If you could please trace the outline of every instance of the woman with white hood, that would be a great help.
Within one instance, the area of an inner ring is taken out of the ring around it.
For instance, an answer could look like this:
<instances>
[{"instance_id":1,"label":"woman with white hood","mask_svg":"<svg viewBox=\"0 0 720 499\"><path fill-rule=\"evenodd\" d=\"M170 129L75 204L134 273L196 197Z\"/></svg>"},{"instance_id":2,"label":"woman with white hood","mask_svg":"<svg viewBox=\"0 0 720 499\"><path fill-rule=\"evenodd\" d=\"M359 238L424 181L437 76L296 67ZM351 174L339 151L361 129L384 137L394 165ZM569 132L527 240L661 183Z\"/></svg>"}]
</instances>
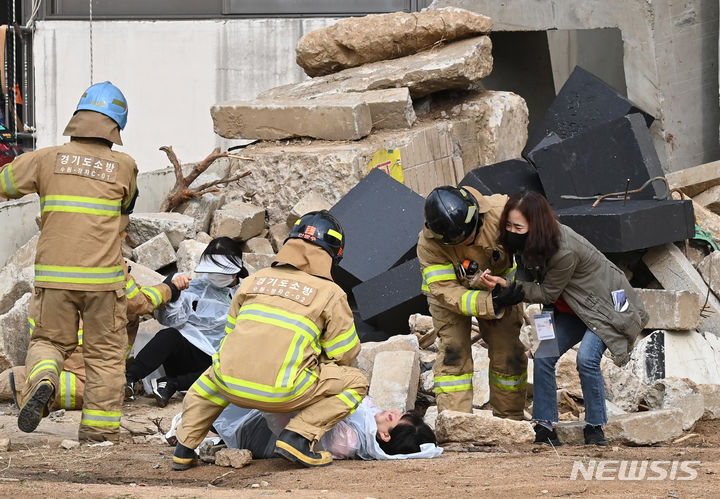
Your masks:
<instances>
[{"instance_id":1,"label":"woman with white hood","mask_svg":"<svg viewBox=\"0 0 720 499\"><path fill-rule=\"evenodd\" d=\"M188 289L182 291L179 299L156 312L156 319L167 328L158 332L138 353L126 373L126 397L132 399L134 394L134 385L160 367L164 368L166 377L151 381L153 393L160 407L165 407L174 393L188 389L211 364L211 356L216 353L225 334L226 320L232 298L242 279L247 276L247 270L243 268L241 245L228 237L212 239L203 253L195 272L202 275L190 281ZM179 274L175 279L189 277Z\"/></svg>"}]
</instances>

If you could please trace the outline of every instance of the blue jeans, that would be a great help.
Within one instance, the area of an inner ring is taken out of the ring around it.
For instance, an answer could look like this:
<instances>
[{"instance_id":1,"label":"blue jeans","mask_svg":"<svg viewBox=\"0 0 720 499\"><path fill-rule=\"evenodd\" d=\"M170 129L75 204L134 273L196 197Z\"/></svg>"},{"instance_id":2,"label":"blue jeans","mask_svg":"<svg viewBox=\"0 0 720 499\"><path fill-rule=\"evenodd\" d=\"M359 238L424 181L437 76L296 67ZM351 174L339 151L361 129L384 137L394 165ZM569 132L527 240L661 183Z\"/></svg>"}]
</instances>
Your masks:
<instances>
[{"instance_id":1,"label":"blue jeans","mask_svg":"<svg viewBox=\"0 0 720 499\"><path fill-rule=\"evenodd\" d=\"M605 425L607 421L605 398L605 389L600 364L606 346L600 338L595 334L575 315L555 311L554 327L559 350L559 356L534 359L533 421L558 422L557 384L555 367L559 357L572 347L580 342L577 358L577 365L585 406L585 420L588 425Z\"/></svg>"}]
</instances>

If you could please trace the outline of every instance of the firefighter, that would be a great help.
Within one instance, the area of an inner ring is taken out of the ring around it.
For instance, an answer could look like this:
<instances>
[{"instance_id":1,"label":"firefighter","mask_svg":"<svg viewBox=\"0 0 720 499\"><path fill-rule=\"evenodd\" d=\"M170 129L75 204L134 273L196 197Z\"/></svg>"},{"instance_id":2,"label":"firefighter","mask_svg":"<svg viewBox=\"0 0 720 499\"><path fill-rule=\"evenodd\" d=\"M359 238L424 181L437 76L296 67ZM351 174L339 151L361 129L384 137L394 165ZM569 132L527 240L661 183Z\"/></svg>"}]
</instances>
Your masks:
<instances>
[{"instance_id":1,"label":"firefighter","mask_svg":"<svg viewBox=\"0 0 720 499\"><path fill-rule=\"evenodd\" d=\"M76 110L63 134L72 138L64 145L44 148L21 155L0 172L0 187L6 197L17 198L36 191L40 197L42 228L35 259L35 287L28 315L36 321L25 363L28 370L27 383L21 395L17 427L26 432L33 432L47 412L59 385L59 377L65 361L76 347L80 315L84 324L84 362L87 375L82 414L78 436L80 441L118 440L123 399L126 314L125 278L120 243L123 215L131 212L137 192L136 186L137 166L129 155L111 150L112 143L121 145L120 131L126 126L128 107L122 92L109 81L90 86L81 97Z\"/></svg>"},{"instance_id":2,"label":"firefighter","mask_svg":"<svg viewBox=\"0 0 720 499\"><path fill-rule=\"evenodd\" d=\"M527 380L527 357L519 336L522 320L522 311L519 305L523 298L522 289L512 285L506 288L486 289L473 285L468 278L465 262L474 262L477 272L508 276L513 267L511 259L497 244L498 221L507 200L505 195L484 196L472 188L443 186L433 190L426 199L424 208L425 228L420 232L417 250L423 277L422 290L427 296L434 327L440 342L438 358L433 368L438 410L472 411L473 389L472 385L473 365L471 346L471 316L477 317L482 338L488 346L490 362L489 373L490 402L495 416L523 420Z\"/></svg>"},{"instance_id":3,"label":"firefighter","mask_svg":"<svg viewBox=\"0 0 720 499\"><path fill-rule=\"evenodd\" d=\"M132 345L136 336L139 323L139 315L151 313L155 310L178 298L181 290L187 286L187 280L172 280L167 279L162 283L152 286L140 286L136 284L132 276L128 273L125 288L127 303L127 311L128 323L126 329L128 344L126 359L128 359ZM59 383L50 411L62 409L71 410L80 409L83 403L86 375L82 346L84 334L81 322L81 327L78 331L78 346L64 363L59 379ZM17 393L22 391L25 385L27 371L25 366L17 366L0 373L0 400L14 400L17 405ZM35 319L29 318L30 328L30 335L34 332Z\"/></svg>"},{"instance_id":4,"label":"firefighter","mask_svg":"<svg viewBox=\"0 0 720 499\"><path fill-rule=\"evenodd\" d=\"M326 451L314 452L313 447L326 432L356 409L367 392L368 382L361 372L350 365L360 351L360 344L345 292L331 280L331 267L342 259L344 236L341 226L329 212L324 210L306 214L297 221L271 266L245 278L232 300L227 320L229 331L213 359L213 365L204 372L186 394L183 404L182 421L177 430L177 444L173 459L173 470L185 470L198 463L194 450L202 441L215 420L228 404L275 413L298 412L279 435L274 453L308 467L330 465L333 457Z\"/></svg>"}]
</instances>

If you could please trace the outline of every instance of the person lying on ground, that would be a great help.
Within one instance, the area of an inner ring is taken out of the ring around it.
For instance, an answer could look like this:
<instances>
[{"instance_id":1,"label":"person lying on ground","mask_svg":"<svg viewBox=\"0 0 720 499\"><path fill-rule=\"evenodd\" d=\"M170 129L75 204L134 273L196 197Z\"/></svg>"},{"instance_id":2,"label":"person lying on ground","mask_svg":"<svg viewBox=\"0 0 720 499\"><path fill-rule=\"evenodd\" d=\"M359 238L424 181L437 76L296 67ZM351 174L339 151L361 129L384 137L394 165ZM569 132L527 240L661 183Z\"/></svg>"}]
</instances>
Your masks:
<instances>
[{"instance_id":1,"label":"person lying on ground","mask_svg":"<svg viewBox=\"0 0 720 499\"><path fill-rule=\"evenodd\" d=\"M334 427L321 437L314 450L329 451L334 459L347 459L380 460L414 458L430 458L439 456L444 450L436 445L436 438L432 430L415 411L404 412L397 409L384 411L378 408L371 397L366 397L354 412L338 423ZM276 457L274 453L277 437L293 414L278 414L266 413L256 409L245 409L230 404L216 420L213 426L224 443L230 448L249 449L255 460ZM174 429L165 436L171 444L174 440ZM174 420L175 425L180 421Z\"/></svg>"},{"instance_id":2,"label":"person lying on ground","mask_svg":"<svg viewBox=\"0 0 720 499\"><path fill-rule=\"evenodd\" d=\"M165 407L176 392L187 390L211 363L211 358L217 351L222 340L226 334L226 320L231 300L243 277L247 277L247 270L243 268L241 245L228 237L221 237L212 240L205 249L195 270L201 277L193 279L181 274L174 276L177 280L186 284L188 289L182 292L179 299L156 313L157 320L166 327L158 332L137 354L126 372L126 398L133 399L135 394L135 384L162 366L165 372L165 377L151 379L152 393L160 407Z\"/></svg>"}]
</instances>

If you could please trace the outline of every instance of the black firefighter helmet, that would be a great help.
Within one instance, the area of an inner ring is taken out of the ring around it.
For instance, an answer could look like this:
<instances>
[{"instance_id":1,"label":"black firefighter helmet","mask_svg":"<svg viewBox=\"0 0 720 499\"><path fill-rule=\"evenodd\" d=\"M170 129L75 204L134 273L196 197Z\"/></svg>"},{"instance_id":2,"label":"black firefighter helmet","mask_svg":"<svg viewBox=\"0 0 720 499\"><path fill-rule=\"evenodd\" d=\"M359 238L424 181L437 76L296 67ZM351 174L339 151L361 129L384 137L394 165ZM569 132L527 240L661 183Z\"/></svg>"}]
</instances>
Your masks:
<instances>
[{"instance_id":1,"label":"black firefighter helmet","mask_svg":"<svg viewBox=\"0 0 720 499\"><path fill-rule=\"evenodd\" d=\"M450 186L442 186L436 188L427 196L424 207L425 225L433 234L434 238L442 244L449 245L459 245L470 237L474 231L482 226L482 216L479 212L478 204L475 198L464 189Z\"/></svg>"},{"instance_id":2,"label":"black firefighter helmet","mask_svg":"<svg viewBox=\"0 0 720 499\"><path fill-rule=\"evenodd\" d=\"M338 264L342 260L344 245L344 232L338 220L327 210L320 211L313 211L305 214L299 219L295 223L290 234L286 240L293 238L299 238L321 247L331 255L334 264Z\"/></svg>"}]
</instances>

